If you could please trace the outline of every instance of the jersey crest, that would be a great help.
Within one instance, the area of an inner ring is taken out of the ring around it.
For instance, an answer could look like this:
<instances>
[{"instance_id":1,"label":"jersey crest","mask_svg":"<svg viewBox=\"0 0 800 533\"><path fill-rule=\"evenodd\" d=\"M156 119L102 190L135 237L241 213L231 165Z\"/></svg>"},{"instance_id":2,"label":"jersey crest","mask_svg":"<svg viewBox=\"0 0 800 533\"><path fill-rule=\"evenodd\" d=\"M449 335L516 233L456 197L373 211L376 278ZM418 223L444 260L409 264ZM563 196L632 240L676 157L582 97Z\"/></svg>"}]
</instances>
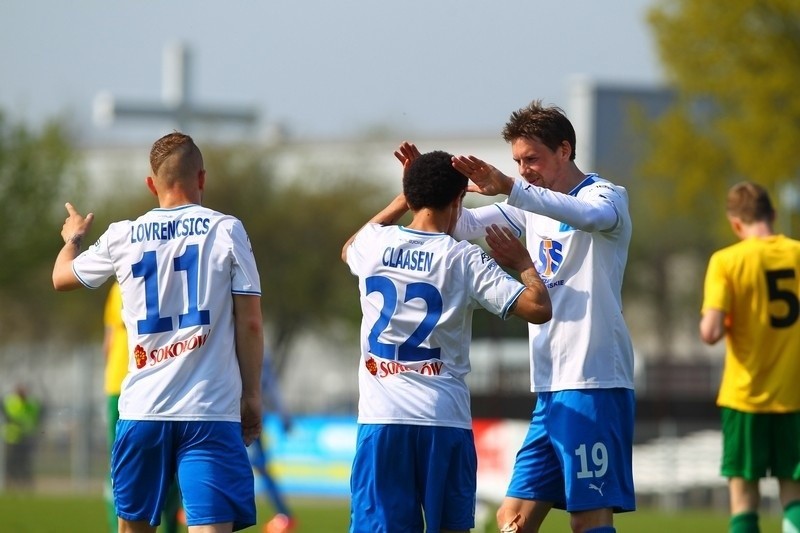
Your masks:
<instances>
[{"instance_id":1,"label":"jersey crest","mask_svg":"<svg viewBox=\"0 0 800 533\"><path fill-rule=\"evenodd\" d=\"M559 241L555 241L551 239L543 239L540 244L538 256L543 268L541 275L548 278L554 276L557 272L563 260L563 246Z\"/></svg>"}]
</instances>

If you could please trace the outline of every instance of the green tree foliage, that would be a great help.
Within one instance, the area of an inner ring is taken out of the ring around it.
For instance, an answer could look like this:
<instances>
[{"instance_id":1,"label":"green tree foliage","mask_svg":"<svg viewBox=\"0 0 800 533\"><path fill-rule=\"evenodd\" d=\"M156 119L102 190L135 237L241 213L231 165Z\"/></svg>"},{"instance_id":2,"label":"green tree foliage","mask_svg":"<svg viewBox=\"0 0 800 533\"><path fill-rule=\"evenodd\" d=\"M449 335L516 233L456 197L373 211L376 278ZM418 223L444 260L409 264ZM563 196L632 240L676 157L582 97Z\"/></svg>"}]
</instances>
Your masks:
<instances>
[{"instance_id":1,"label":"green tree foliage","mask_svg":"<svg viewBox=\"0 0 800 533\"><path fill-rule=\"evenodd\" d=\"M279 175L274 166L275 152L246 146L224 147L203 146L208 174L203 204L241 218L248 230L262 277L264 316L269 333L267 339L280 363L299 333L320 331L327 326L342 323L355 333L360 317L356 281L340 258L342 244L395 193L379 190L371 176L354 177L335 169L305 168L306 177ZM59 233L66 214L64 203L70 200L82 214L93 212L96 218L88 240L97 239L112 221L135 218L158 204L136 175L116 176L112 179L130 180L138 185L109 188L113 192L87 195L79 153L72 145L65 125L54 121L38 133L19 125L8 124L0 114L0 249L4 260L0 264L0 287L3 342L51 340L68 344L100 340L102 333L102 309L108 285L94 291L79 290L65 295L53 291L51 277L53 262L63 243Z\"/></svg>"},{"instance_id":2,"label":"green tree foliage","mask_svg":"<svg viewBox=\"0 0 800 533\"><path fill-rule=\"evenodd\" d=\"M777 194L785 183L800 179L800 153L796 141L800 136L800 59L800 3L795 0L732 0L725 2L709 2L701 0L661 0L650 13L650 21L654 30L659 52L670 82L677 89L678 103L675 112L680 118L671 117L658 138L657 150L683 148L671 164L666 161L669 155L660 156L659 168L675 176L689 174L683 181L700 178L699 185L723 183L722 191L735 181L749 179L763 184ZM715 189L690 191L697 197L709 192L716 194L720 203L724 198L718 185ZM681 144L678 136L692 142Z\"/></svg>"},{"instance_id":3,"label":"green tree foliage","mask_svg":"<svg viewBox=\"0 0 800 533\"><path fill-rule=\"evenodd\" d=\"M669 85L674 91L674 105L656 121L648 123L641 117L633 121L648 141L636 171L640 178L631 192L635 230L626 282L627 289L651 304L663 354L669 356L681 321L696 327L705 264L712 249L734 242L724 215L725 191L734 183L747 178L765 184L777 199L784 184L800 179L800 155L794 139L800 138L800 94L795 90L800 80L800 4L795 0L731 0L723 3L698 0L657 0L648 16Z\"/></svg>"},{"instance_id":4,"label":"green tree foliage","mask_svg":"<svg viewBox=\"0 0 800 533\"><path fill-rule=\"evenodd\" d=\"M53 260L62 242L59 232L65 217L64 203L67 198L80 193L83 182L77 154L71 142L71 136L65 123L54 119L37 132L21 124L10 123L0 111L0 258L0 299L3 303L0 313L0 328L4 343L31 336L42 339L51 329L53 294L51 276Z\"/></svg>"},{"instance_id":5,"label":"green tree foliage","mask_svg":"<svg viewBox=\"0 0 800 533\"><path fill-rule=\"evenodd\" d=\"M343 322L356 332L360 318L357 283L341 259L342 246L347 239L392 197L393 191L380 191L370 176L354 177L330 168L304 168L302 176L279 176L272 164L275 155L268 151L241 147L236 149L204 150L208 178L205 204L210 207L236 215L242 220L249 234L261 276L264 318L269 327L267 342L279 369L297 335L304 332L324 331L324 327Z\"/></svg>"}]
</instances>

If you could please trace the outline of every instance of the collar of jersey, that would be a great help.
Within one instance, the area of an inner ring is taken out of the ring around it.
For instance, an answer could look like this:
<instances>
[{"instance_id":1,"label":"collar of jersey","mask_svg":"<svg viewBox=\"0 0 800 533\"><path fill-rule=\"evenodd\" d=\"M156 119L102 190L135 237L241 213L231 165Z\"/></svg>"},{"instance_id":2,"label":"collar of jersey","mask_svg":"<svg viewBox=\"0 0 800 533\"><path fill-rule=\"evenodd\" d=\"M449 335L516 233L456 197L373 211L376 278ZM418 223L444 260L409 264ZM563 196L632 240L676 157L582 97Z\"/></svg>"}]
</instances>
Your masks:
<instances>
[{"instance_id":1,"label":"collar of jersey","mask_svg":"<svg viewBox=\"0 0 800 533\"><path fill-rule=\"evenodd\" d=\"M199 205L197 204L187 204L183 205L169 208L163 208L159 207L151 209L154 211L176 211L195 207L199 207Z\"/></svg>"},{"instance_id":2,"label":"collar of jersey","mask_svg":"<svg viewBox=\"0 0 800 533\"><path fill-rule=\"evenodd\" d=\"M404 226L399 226L399 230L419 235L424 235L437 236L446 235L446 233L440 232L429 232L407 228Z\"/></svg>"},{"instance_id":3,"label":"collar of jersey","mask_svg":"<svg viewBox=\"0 0 800 533\"><path fill-rule=\"evenodd\" d=\"M599 177L596 173L592 173L585 176L587 177L571 191L570 190L569 195L573 196L577 196L578 192L585 187L595 182L595 179Z\"/></svg>"}]
</instances>

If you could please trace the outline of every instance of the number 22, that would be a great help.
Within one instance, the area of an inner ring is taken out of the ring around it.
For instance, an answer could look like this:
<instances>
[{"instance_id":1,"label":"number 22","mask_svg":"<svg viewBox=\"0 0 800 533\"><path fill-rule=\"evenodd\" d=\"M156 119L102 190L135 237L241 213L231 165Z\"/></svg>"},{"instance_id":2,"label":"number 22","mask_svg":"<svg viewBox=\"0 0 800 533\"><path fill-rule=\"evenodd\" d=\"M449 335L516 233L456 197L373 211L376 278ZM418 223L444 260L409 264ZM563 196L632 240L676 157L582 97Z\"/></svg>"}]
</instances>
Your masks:
<instances>
[{"instance_id":1,"label":"number 22","mask_svg":"<svg viewBox=\"0 0 800 533\"><path fill-rule=\"evenodd\" d=\"M372 326L368 339L370 353L388 359L397 359L403 361L418 361L436 358L440 358L440 348L426 348L419 345L430 335L442 314L443 303L441 294L432 284L421 282L411 283L406 286L404 303L417 298L421 299L426 303L427 312L415 330L397 349L395 354L395 344L379 342L379 336L387 327L397 309L398 293L394 283L386 276L370 276L365 281L367 295L377 291L383 296L383 303L378 320Z\"/></svg>"}]
</instances>

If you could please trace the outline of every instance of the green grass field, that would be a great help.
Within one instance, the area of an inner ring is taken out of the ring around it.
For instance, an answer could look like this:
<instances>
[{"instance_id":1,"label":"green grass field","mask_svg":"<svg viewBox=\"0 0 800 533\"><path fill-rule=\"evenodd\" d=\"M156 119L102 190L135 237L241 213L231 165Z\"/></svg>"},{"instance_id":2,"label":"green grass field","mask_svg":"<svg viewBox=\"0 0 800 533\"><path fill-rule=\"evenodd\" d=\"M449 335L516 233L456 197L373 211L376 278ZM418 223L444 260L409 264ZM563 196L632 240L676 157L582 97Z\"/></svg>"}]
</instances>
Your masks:
<instances>
[{"instance_id":1,"label":"green grass field","mask_svg":"<svg viewBox=\"0 0 800 533\"><path fill-rule=\"evenodd\" d=\"M104 504L100 496L62 495L44 495L24 493L0 493L0 533L106 533ZM724 513L705 511L683 511L671 513L644 509L636 512L616 516L616 526L618 533L722 533L727 531L727 517ZM349 522L348 502L340 500L316 500L296 499L290 501L297 514L298 526L295 533L335 533L347 531ZM567 514L555 510L547 519L540 533L563 533L569 531ZM780 517L770 515L762 517L761 530L765 533L780 531ZM259 525L245 530L249 533L260 533L262 526L272 515L271 510L263 504L259 509ZM486 528L486 533L498 530Z\"/></svg>"}]
</instances>

